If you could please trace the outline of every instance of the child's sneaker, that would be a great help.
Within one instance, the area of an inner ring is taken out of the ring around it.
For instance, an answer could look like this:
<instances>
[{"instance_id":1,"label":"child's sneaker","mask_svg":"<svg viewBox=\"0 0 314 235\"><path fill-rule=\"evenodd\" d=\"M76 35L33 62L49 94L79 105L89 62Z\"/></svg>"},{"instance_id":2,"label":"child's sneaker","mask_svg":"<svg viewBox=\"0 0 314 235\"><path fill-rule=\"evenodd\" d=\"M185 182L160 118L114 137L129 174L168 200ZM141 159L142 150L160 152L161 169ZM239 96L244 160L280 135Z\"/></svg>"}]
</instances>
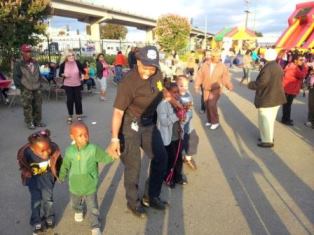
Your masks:
<instances>
[{"instance_id":1,"label":"child's sneaker","mask_svg":"<svg viewBox=\"0 0 314 235\"><path fill-rule=\"evenodd\" d=\"M93 228L92 231L92 235L102 235L100 229L101 228Z\"/></svg>"},{"instance_id":2,"label":"child's sneaker","mask_svg":"<svg viewBox=\"0 0 314 235\"><path fill-rule=\"evenodd\" d=\"M69 116L67 119L67 124L70 125L72 124L72 116Z\"/></svg>"},{"instance_id":3,"label":"child's sneaker","mask_svg":"<svg viewBox=\"0 0 314 235\"><path fill-rule=\"evenodd\" d=\"M51 219L47 219L46 221L46 225L47 229L53 229L54 227L54 221Z\"/></svg>"},{"instance_id":4,"label":"child's sneaker","mask_svg":"<svg viewBox=\"0 0 314 235\"><path fill-rule=\"evenodd\" d=\"M305 122L304 125L307 127L314 128L314 124L313 126L312 122L308 121L309 122Z\"/></svg>"},{"instance_id":5,"label":"child's sneaker","mask_svg":"<svg viewBox=\"0 0 314 235\"><path fill-rule=\"evenodd\" d=\"M81 212L79 213L75 213L74 218L75 221L78 222L82 222L83 220L83 213Z\"/></svg>"},{"instance_id":6,"label":"child's sneaker","mask_svg":"<svg viewBox=\"0 0 314 235\"><path fill-rule=\"evenodd\" d=\"M34 224L33 235L38 235L41 231L42 233L42 225L40 224L36 224L35 226Z\"/></svg>"}]
</instances>

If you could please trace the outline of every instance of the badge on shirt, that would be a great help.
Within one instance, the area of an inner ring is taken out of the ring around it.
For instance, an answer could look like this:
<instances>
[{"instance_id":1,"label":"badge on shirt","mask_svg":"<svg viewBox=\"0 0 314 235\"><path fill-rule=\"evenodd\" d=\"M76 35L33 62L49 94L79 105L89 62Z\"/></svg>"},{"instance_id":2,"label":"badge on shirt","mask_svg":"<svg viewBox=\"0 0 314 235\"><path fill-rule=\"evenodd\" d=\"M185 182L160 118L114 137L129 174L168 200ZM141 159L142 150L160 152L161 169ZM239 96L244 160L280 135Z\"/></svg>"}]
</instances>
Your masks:
<instances>
[{"instance_id":1,"label":"badge on shirt","mask_svg":"<svg viewBox=\"0 0 314 235\"><path fill-rule=\"evenodd\" d=\"M161 81L158 81L157 84L157 88L160 92L161 91L163 90L163 86Z\"/></svg>"},{"instance_id":2,"label":"badge on shirt","mask_svg":"<svg viewBox=\"0 0 314 235\"><path fill-rule=\"evenodd\" d=\"M134 120L131 124L131 129L137 132L138 132L139 128L137 122L135 121Z\"/></svg>"}]
</instances>

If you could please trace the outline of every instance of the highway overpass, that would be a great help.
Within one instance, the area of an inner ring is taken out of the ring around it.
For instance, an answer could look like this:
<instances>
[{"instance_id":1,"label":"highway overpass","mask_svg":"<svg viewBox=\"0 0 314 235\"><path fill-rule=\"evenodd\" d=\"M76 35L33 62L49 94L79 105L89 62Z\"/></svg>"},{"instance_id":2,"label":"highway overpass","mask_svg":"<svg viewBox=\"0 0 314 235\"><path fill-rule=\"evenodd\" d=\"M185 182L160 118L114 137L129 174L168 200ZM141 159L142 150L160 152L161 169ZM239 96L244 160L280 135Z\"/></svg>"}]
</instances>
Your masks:
<instances>
[{"instance_id":1,"label":"highway overpass","mask_svg":"<svg viewBox=\"0 0 314 235\"><path fill-rule=\"evenodd\" d=\"M96 42L100 42L100 29L99 24L104 23L109 23L120 24L126 26L135 27L141 30L146 30L146 42L153 42L154 38L152 29L156 26L157 21L156 19L143 16L126 11L123 11L101 5L97 5L90 2L83 1L79 0L52 0L51 3L52 10L51 14L56 16L60 16L65 17L74 18L82 22L90 24L91 28L91 36L92 40ZM204 31L197 28L192 28L191 33L191 39L196 37L200 37L204 38ZM100 43L96 43L96 50L99 51L101 50ZM211 34L207 34L207 37L213 35Z\"/></svg>"}]
</instances>

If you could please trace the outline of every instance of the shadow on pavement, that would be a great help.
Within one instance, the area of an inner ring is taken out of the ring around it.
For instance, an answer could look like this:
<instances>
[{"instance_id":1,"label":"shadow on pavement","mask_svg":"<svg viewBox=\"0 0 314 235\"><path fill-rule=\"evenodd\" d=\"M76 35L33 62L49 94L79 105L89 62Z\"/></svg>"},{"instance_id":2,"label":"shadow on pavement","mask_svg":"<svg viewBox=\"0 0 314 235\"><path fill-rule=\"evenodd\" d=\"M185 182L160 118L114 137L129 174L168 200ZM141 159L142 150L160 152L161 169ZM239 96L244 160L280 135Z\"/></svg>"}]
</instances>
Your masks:
<instances>
[{"instance_id":1,"label":"shadow on pavement","mask_svg":"<svg viewBox=\"0 0 314 235\"><path fill-rule=\"evenodd\" d=\"M287 128L289 128L296 133L302 139L306 142L311 145L314 145L313 130L305 126L304 125L304 124L307 120L307 98L304 98L300 95L295 99L291 109L291 117L294 121L295 126L291 127L287 126ZM243 84L241 88L236 88L235 90L236 94L243 98L247 100L254 106L254 101L255 91L251 90L247 90L249 89L244 85ZM280 107L277 117L277 121L280 122L282 115L282 107Z\"/></svg>"},{"instance_id":2,"label":"shadow on pavement","mask_svg":"<svg viewBox=\"0 0 314 235\"><path fill-rule=\"evenodd\" d=\"M214 150L217 154L217 158L223 170L235 196L250 226L253 233L261 231L272 234L290 234L276 213L255 180L254 174L258 174L264 178L276 193L291 213L304 229L310 234L311 229L307 228L284 200L271 183L267 179L258 165L252 158L249 158L239 142L240 153L234 148L222 128L215 134L222 135L227 147L234 153L233 156L218 155L220 148L221 148L214 135L208 135L208 138ZM261 160L268 169L298 206L311 223L314 224L313 202L314 194L313 190L300 179L282 160L272 149L260 149L256 147L256 139L257 135L252 136L248 130L255 130L258 134L258 130L226 96L222 98L226 108L221 109L227 124L232 127L238 127L233 129L235 135L246 141L246 145L255 155L259 160ZM262 230L257 229L258 224ZM243 123L247 124L243 128ZM243 174L242 170L246 173Z\"/></svg>"},{"instance_id":3,"label":"shadow on pavement","mask_svg":"<svg viewBox=\"0 0 314 235\"><path fill-rule=\"evenodd\" d=\"M255 175L263 175L263 171L255 161L249 157L245 151L240 147L240 153L235 149L223 129L219 128L214 132L207 133L208 140L211 145L228 183L231 189L238 206L239 206L248 224L252 234L289 234L289 232L284 224L266 197L255 178ZM229 153L229 155L221 154L224 151ZM216 138L218 134L220 138Z\"/></svg>"},{"instance_id":4,"label":"shadow on pavement","mask_svg":"<svg viewBox=\"0 0 314 235\"><path fill-rule=\"evenodd\" d=\"M100 204L99 208L101 225L102 225L102 231L104 230L106 223L106 219L109 211L112 204L117 190L123 174L123 166L122 162L120 162L112 179L109 188L108 188L102 201ZM100 175L99 184L103 181L105 177L108 173L112 165L112 164L105 166L103 170Z\"/></svg>"},{"instance_id":5,"label":"shadow on pavement","mask_svg":"<svg viewBox=\"0 0 314 235\"><path fill-rule=\"evenodd\" d=\"M168 202L168 205L165 211L161 211L151 208L146 209L147 213L147 220L145 228L145 235L168 234L178 234L183 235L185 234L184 223L183 197L183 186L177 184L174 189L170 189L165 183L163 183L160 198ZM142 161L142 170L141 175L142 181L146 180L148 176L148 171L143 172L143 169L149 169L149 165L150 161L147 157L144 157ZM168 212L168 221L165 219ZM146 184L143 181L142 184Z\"/></svg>"}]
</instances>

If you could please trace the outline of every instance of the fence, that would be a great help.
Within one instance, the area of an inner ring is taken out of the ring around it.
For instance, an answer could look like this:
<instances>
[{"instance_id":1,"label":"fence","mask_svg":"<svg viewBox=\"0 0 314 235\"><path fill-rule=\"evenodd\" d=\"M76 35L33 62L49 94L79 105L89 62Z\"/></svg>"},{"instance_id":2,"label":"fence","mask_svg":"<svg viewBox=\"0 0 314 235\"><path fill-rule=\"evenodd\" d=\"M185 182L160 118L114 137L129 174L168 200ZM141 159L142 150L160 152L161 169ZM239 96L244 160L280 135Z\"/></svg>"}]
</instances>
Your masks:
<instances>
[{"instance_id":1,"label":"fence","mask_svg":"<svg viewBox=\"0 0 314 235\"><path fill-rule=\"evenodd\" d=\"M82 60L91 60L96 57L96 44L100 45L101 51L105 54L107 59L110 64L118 51L122 51L123 54L127 56L127 55L130 50L131 46L144 46L145 44L141 42L133 42L118 40L106 40L94 41L77 38L70 38L64 39L60 38L43 38L42 42L37 45L33 47L33 57L37 60L42 64L49 62L61 63L63 54L66 50L71 49L74 51L78 59ZM10 65L10 61L7 61L9 53L11 58L19 58L19 51L8 50L7 48L0 48L0 71L10 71L12 66Z\"/></svg>"}]
</instances>

